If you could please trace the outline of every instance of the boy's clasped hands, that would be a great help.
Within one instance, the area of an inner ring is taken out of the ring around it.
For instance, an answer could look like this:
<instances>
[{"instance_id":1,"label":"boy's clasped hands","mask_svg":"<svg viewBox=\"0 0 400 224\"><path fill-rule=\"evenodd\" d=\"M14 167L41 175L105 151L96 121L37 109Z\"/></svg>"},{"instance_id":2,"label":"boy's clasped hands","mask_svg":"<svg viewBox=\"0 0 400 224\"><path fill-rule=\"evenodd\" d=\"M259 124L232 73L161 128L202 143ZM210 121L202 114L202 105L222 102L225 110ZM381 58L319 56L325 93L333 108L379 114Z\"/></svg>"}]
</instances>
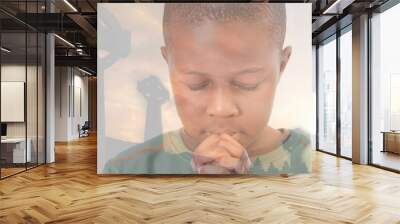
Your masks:
<instances>
[{"instance_id":1,"label":"boy's clasped hands","mask_svg":"<svg viewBox=\"0 0 400 224\"><path fill-rule=\"evenodd\" d=\"M203 142L199 144L193 152L192 161L192 166L195 171L200 174L247 174L251 166L251 161L245 148L232 136L228 134L224 133L222 134L212 134L207 137Z\"/></svg>"}]
</instances>

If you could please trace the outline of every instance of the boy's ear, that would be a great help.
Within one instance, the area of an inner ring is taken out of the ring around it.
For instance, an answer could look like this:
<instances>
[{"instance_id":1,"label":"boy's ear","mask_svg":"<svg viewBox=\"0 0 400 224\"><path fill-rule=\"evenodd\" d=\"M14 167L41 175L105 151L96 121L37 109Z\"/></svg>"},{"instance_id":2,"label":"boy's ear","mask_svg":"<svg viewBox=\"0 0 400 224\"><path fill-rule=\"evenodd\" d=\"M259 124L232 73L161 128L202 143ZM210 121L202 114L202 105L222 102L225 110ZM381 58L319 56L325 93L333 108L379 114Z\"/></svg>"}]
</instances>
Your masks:
<instances>
[{"instance_id":1,"label":"boy's ear","mask_svg":"<svg viewBox=\"0 0 400 224\"><path fill-rule=\"evenodd\" d=\"M165 61L168 63L167 58L168 58L167 55L167 50L165 46L163 46L160 48L161 52L161 53Z\"/></svg>"},{"instance_id":2,"label":"boy's ear","mask_svg":"<svg viewBox=\"0 0 400 224\"><path fill-rule=\"evenodd\" d=\"M292 47L290 46L285 47L282 51L281 57L280 70L280 74L282 74L283 73L290 58L292 51Z\"/></svg>"}]
</instances>

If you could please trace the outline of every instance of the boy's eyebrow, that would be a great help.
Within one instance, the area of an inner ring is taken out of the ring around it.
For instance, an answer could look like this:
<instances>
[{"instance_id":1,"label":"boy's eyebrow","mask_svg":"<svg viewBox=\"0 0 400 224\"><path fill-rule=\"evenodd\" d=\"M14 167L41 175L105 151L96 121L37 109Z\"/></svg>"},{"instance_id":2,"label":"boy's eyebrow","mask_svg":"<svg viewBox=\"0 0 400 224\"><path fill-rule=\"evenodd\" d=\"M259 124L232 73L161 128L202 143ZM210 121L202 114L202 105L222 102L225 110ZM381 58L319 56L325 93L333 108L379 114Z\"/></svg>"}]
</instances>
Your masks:
<instances>
[{"instance_id":1,"label":"boy's eyebrow","mask_svg":"<svg viewBox=\"0 0 400 224\"><path fill-rule=\"evenodd\" d=\"M233 73L236 77L236 75L241 75L250 73L254 73L259 72L264 70L264 68L262 67L255 67L253 68L247 68L237 72ZM203 75L201 76L209 75L209 73L197 71L191 70L186 71L182 72L187 75Z\"/></svg>"},{"instance_id":2,"label":"boy's eyebrow","mask_svg":"<svg viewBox=\"0 0 400 224\"><path fill-rule=\"evenodd\" d=\"M238 72L234 73L234 75L241 75L250 73L254 73L259 72L264 70L264 68L262 67L253 67L255 68L250 68L244 69Z\"/></svg>"},{"instance_id":3,"label":"boy's eyebrow","mask_svg":"<svg viewBox=\"0 0 400 224\"><path fill-rule=\"evenodd\" d=\"M196 71L189 70L187 71L182 72L187 75L199 75L203 76L208 75L208 73Z\"/></svg>"}]
</instances>

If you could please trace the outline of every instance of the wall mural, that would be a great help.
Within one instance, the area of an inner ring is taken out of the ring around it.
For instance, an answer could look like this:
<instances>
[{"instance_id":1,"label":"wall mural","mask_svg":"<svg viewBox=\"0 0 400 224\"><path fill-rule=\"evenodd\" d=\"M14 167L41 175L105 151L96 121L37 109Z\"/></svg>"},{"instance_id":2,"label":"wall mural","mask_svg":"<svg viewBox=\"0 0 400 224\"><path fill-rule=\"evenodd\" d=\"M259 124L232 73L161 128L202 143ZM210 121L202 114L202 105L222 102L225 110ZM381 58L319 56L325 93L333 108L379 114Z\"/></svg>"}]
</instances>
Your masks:
<instances>
[{"instance_id":1,"label":"wall mural","mask_svg":"<svg viewBox=\"0 0 400 224\"><path fill-rule=\"evenodd\" d=\"M315 91L313 86L311 54L311 4L249 3L205 3L125 4L105 3L98 6L98 174L263 174L267 175L307 173L311 171L312 153L312 137L315 132Z\"/></svg>"}]
</instances>

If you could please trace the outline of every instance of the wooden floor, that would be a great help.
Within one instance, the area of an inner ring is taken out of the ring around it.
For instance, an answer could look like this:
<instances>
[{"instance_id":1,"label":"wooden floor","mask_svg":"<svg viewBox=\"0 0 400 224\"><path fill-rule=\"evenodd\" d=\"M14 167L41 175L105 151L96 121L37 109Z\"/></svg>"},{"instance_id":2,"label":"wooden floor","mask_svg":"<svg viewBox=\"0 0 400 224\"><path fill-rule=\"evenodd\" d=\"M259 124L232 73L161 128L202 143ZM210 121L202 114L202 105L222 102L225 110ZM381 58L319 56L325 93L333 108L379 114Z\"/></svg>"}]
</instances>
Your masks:
<instances>
[{"instance_id":1,"label":"wooden floor","mask_svg":"<svg viewBox=\"0 0 400 224\"><path fill-rule=\"evenodd\" d=\"M287 178L279 177L228 177L170 176L157 177L145 176L100 176L96 174L96 141L93 136L82 140L65 144L56 144L56 163L39 167L21 174L0 181L0 223L173 223L374 223L400 223L400 175L368 166L353 165L348 161L321 153L316 153L313 173L309 175L300 175Z\"/></svg>"},{"instance_id":2,"label":"wooden floor","mask_svg":"<svg viewBox=\"0 0 400 224\"><path fill-rule=\"evenodd\" d=\"M30 164L28 163L26 168L24 164L20 165L17 167L13 167L1 168L1 178L5 178L9 176L14 175L18 173L26 171L28 169L36 168L37 164Z\"/></svg>"},{"instance_id":3,"label":"wooden floor","mask_svg":"<svg viewBox=\"0 0 400 224\"><path fill-rule=\"evenodd\" d=\"M24 168L1 168L1 176L2 178L5 177L21 172L26 170L25 166Z\"/></svg>"},{"instance_id":4,"label":"wooden floor","mask_svg":"<svg viewBox=\"0 0 400 224\"><path fill-rule=\"evenodd\" d=\"M373 158L373 163L376 164L394 169L399 170L400 170L400 154L397 154L389 152L383 152L376 150L378 151L374 151Z\"/></svg>"}]
</instances>

